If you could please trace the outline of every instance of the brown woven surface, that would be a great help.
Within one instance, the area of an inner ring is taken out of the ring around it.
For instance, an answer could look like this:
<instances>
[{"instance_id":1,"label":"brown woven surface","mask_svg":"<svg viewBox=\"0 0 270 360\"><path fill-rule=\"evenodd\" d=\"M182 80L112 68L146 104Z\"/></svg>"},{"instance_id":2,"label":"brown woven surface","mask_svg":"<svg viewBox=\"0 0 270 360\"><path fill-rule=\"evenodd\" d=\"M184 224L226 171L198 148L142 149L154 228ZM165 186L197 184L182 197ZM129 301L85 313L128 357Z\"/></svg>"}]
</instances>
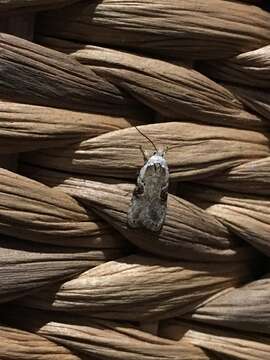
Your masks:
<instances>
[{"instance_id":1,"label":"brown woven surface","mask_svg":"<svg viewBox=\"0 0 270 360\"><path fill-rule=\"evenodd\" d=\"M50 1L0 0L0 332L0 359L9 360L126 360L270 360L270 285L269 270L270 240L270 81L270 14L264 1L194 0L156 0ZM150 153L153 146L136 130L135 125L159 147L172 147L167 153L171 184L165 223L159 234L127 227L127 214L138 171L144 163L140 145Z\"/></svg>"}]
</instances>

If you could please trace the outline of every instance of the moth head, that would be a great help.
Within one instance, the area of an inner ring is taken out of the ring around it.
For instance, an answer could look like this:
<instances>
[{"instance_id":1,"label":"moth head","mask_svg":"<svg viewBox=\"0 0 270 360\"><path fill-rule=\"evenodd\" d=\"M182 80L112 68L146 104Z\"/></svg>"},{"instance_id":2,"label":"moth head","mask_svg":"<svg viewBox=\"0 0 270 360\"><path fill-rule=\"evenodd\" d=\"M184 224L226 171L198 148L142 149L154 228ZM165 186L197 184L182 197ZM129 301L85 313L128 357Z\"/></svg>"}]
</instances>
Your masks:
<instances>
[{"instance_id":1,"label":"moth head","mask_svg":"<svg viewBox=\"0 0 270 360\"><path fill-rule=\"evenodd\" d=\"M155 153L158 155L162 157L165 157L165 153L166 154L168 150L168 146L167 145L164 149L164 147L157 149L159 150Z\"/></svg>"}]
</instances>

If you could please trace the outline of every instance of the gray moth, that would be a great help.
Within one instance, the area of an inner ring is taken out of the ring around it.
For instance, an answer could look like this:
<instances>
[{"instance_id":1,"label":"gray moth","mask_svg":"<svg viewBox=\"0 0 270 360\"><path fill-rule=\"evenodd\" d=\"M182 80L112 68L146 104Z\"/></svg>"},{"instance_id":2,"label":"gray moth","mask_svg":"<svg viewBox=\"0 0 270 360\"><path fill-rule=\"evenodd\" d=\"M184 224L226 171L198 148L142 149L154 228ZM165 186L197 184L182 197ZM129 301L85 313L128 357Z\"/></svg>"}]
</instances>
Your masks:
<instances>
[{"instance_id":1,"label":"gray moth","mask_svg":"<svg viewBox=\"0 0 270 360\"><path fill-rule=\"evenodd\" d=\"M142 227L154 232L160 231L165 220L167 207L167 203L169 180L169 170L167 162L165 158L165 150L157 150L151 139L147 138L154 146L156 150L145 162L139 173L137 180L137 184L133 193L130 207L128 213L127 220L128 218L128 225L132 228L138 228ZM146 137L143 133L137 129L142 135ZM143 152L145 159L146 157L145 151Z\"/></svg>"}]
</instances>

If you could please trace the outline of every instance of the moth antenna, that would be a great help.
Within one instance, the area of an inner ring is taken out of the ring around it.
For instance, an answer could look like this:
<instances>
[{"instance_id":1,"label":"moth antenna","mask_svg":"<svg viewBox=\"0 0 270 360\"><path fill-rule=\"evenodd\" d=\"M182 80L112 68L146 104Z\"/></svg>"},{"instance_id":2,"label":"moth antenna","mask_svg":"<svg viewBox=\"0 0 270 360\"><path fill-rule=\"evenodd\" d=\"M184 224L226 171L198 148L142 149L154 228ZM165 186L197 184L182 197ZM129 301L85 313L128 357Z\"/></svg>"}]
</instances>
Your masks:
<instances>
[{"instance_id":1,"label":"moth antenna","mask_svg":"<svg viewBox=\"0 0 270 360\"><path fill-rule=\"evenodd\" d=\"M157 152L158 152L157 148L153 141L147 136L138 129L136 125L135 127L139 133L147 139L153 146L156 151Z\"/></svg>"}]
</instances>

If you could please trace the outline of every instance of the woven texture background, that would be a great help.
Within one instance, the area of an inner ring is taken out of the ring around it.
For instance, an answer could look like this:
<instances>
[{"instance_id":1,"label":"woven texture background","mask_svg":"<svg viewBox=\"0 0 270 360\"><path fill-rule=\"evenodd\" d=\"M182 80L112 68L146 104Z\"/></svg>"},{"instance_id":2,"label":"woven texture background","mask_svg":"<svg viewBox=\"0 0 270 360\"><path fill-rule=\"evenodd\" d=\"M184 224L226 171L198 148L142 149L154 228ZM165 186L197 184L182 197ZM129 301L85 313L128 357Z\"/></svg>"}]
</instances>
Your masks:
<instances>
[{"instance_id":1,"label":"woven texture background","mask_svg":"<svg viewBox=\"0 0 270 360\"><path fill-rule=\"evenodd\" d=\"M102 0L98 1L0 0L0 359L19 360L270 360L270 354L270 70L270 16L268 1L193 0ZM140 146L151 153L152 145L136 130L135 125L159 147L172 147L167 153L171 184L165 223L160 234L127 227L127 215L138 172L144 162Z\"/></svg>"}]
</instances>

